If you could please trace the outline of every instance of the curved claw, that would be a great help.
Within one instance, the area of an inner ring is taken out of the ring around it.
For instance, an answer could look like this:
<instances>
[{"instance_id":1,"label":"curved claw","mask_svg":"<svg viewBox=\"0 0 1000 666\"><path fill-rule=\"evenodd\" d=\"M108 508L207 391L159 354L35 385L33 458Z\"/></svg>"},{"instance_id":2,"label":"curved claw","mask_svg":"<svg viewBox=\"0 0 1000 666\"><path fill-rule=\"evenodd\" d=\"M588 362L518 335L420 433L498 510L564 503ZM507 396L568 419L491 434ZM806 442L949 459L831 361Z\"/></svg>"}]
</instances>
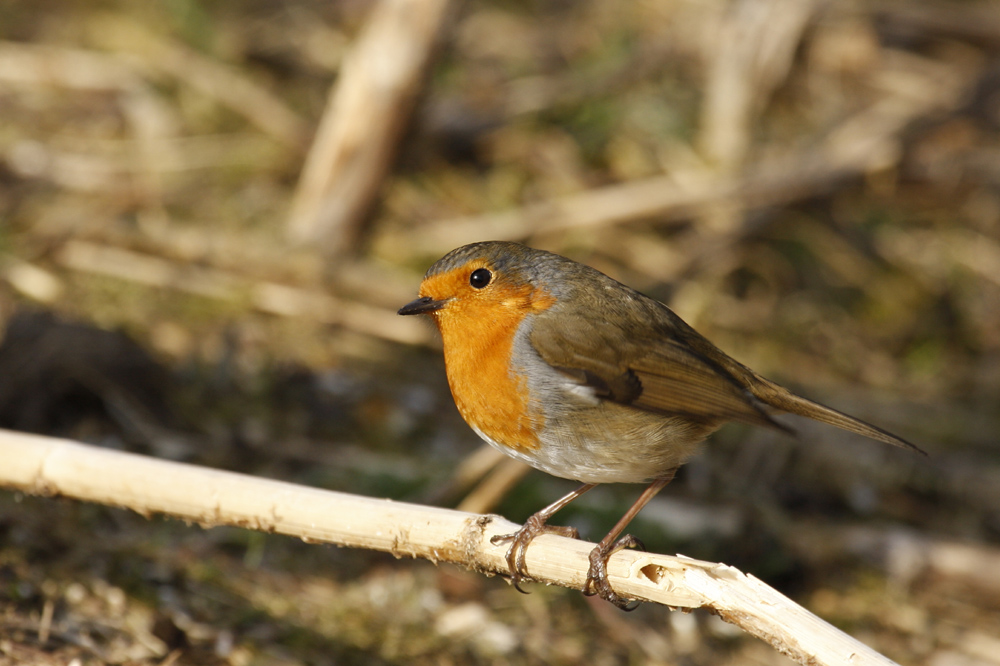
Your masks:
<instances>
[{"instance_id":1,"label":"curved claw","mask_svg":"<svg viewBox=\"0 0 1000 666\"><path fill-rule=\"evenodd\" d=\"M520 585L521 582L526 572L522 567L518 567L517 563L521 558L518 557L518 552L523 550L527 545L527 543L521 543L523 528L517 532L505 535L497 535L491 538L492 545L499 545L506 542L513 542L505 557L507 562L511 580L514 588L523 594L529 594Z\"/></svg>"},{"instance_id":2,"label":"curved claw","mask_svg":"<svg viewBox=\"0 0 1000 666\"><path fill-rule=\"evenodd\" d=\"M640 602L620 596L612 589L607 574L607 562L611 555L625 548L634 548L640 550L645 550L644 544L637 538L631 534L627 534L607 546L600 544L593 549L589 556L590 565L587 580L582 591L587 596L597 595L621 609L628 612L634 610L639 606ZM634 601L636 605L630 605Z\"/></svg>"},{"instance_id":3,"label":"curved claw","mask_svg":"<svg viewBox=\"0 0 1000 666\"><path fill-rule=\"evenodd\" d=\"M579 538L579 532L574 527L554 526L545 525L545 518L535 514L529 518L519 530L510 534L493 536L490 541L494 545L510 542L511 545L505 556L513 586L520 592L527 594L519 585L524 579L530 579L526 566L526 551L528 546L534 538L542 534L554 534L574 538Z\"/></svg>"}]
</instances>

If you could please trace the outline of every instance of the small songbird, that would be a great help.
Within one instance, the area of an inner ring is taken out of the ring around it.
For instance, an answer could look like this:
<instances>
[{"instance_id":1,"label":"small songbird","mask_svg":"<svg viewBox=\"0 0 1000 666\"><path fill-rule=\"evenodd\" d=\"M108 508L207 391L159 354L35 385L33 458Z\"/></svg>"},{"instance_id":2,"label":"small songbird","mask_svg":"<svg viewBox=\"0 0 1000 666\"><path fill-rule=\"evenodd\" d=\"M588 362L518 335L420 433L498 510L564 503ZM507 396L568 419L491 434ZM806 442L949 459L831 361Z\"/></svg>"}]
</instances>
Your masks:
<instances>
[{"instance_id":1,"label":"small songbird","mask_svg":"<svg viewBox=\"0 0 1000 666\"><path fill-rule=\"evenodd\" d=\"M526 577L525 550L535 536L548 532L577 537L575 529L545 525L550 516L600 483L650 483L632 507L592 551L585 594L596 594L624 609L630 601L616 594L607 580L606 563L611 554L623 548L642 545L633 535L618 537L635 515L667 484L704 438L731 420L789 431L771 415L778 412L798 414L883 442L923 453L916 446L878 427L796 395L729 357L666 307L594 269L558 255L509 242L480 242L454 249L429 268L420 286L418 299L400 308L399 315L429 314L442 335L448 381L459 412L480 437L503 452L553 476L581 481L582 486L530 517L518 532L495 539L495 543L512 543L506 557L515 586Z\"/></svg>"}]
</instances>

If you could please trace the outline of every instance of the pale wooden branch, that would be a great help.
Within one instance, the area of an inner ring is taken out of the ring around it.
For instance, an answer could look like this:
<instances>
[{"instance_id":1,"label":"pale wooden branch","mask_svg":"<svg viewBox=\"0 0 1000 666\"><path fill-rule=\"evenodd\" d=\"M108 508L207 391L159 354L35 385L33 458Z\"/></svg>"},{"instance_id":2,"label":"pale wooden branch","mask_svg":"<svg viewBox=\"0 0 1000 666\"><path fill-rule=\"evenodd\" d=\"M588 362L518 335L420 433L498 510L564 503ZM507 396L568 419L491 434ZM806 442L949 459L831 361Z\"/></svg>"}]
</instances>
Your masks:
<instances>
[{"instance_id":1,"label":"pale wooden branch","mask_svg":"<svg viewBox=\"0 0 1000 666\"><path fill-rule=\"evenodd\" d=\"M344 61L339 80L333 90L303 170L288 222L289 236L300 243L323 241L327 254L339 254L356 239L360 223L372 204L395 153L398 140L412 110L449 4L447 0L381 0L372 11L365 29Z\"/></svg>"},{"instance_id":2,"label":"pale wooden branch","mask_svg":"<svg viewBox=\"0 0 1000 666\"><path fill-rule=\"evenodd\" d=\"M487 574L506 573L505 546L491 545L491 537L512 532L517 526L501 518L345 494L98 448L65 440L0 430L0 485L31 494L66 497L129 508L143 515L164 513L208 527L230 525L293 536L306 540L382 551L439 562L452 562ZM779 651L804 664L892 664L890 660L827 623L752 576L725 565L637 551L622 551L611 557L608 568L611 583L619 593L645 601L686 608L703 607L773 645ZM591 543L544 534L527 549L527 568L536 581L581 589L586 579Z\"/></svg>"}]
</instances>

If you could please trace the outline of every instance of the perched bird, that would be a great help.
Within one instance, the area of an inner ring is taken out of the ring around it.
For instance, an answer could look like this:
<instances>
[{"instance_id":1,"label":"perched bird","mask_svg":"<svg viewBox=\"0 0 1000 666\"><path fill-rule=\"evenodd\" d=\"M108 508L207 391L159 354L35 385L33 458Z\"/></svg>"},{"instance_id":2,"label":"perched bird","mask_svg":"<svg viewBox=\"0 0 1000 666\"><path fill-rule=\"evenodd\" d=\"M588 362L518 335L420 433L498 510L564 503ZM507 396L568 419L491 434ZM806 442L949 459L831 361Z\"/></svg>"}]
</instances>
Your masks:
<instances>
[{"instance_id":1,"label":"perched bird","mask_svg":"<svg viewBox=\"0 0 1000 666\"><path fill-rule=\"evenodd\" d=\"M916 446L878 427L796 395L729 357L666 307L594 269L558 255L512 242L479 242L454 249L429 268L419 288L419 298L399 309L399 315L428 314L441 332L449 386L461 415L480 437L507 454L549 474L582 482L582 486L530 517L519 531L494 541L512 543L506 557L515 586L526 576L525 551L534 536L548 532L577 537L575 529L547 526L547 519L571 501L601 483L650 483L633 506L592 551L585 594L596 594L624 609L630 601L616 594L607 580L606 563L611 554L623 548L642 545L633 535L617 538L637 513L668 483L706 437L726 422L734 421L789 430L771 417L774 412L794 413L903 448L920 451Z\"/></svg>"}]
</instances>

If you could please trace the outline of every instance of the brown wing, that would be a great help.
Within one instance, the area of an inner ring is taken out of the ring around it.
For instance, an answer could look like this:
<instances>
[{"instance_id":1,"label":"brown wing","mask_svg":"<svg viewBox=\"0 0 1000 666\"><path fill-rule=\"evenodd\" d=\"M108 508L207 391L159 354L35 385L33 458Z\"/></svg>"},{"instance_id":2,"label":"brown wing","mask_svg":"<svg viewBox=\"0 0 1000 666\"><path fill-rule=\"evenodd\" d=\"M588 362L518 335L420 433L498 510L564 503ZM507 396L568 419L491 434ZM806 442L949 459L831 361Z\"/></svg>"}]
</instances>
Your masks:
<instances>
[{"instance_id":1,"label":"brown wing","mask_svg":"<svg viewBox=\"0 0 1000 666\"><path fill-rule=\"evenodd\" d=\"M531 333L531 342L544 361L583 384L592 386L600 397L641 409L672 415L682 415L696 421L712 424L735 421L787 429L769 417L763 406L735 377L716 361L697 350L667 327L651 337L649 328L618 311L612 324L609 319L597 320L563 312L556 317L539 316Z\"/></svg>"},{"instance_id":2,"label":"brown wing","mask_svg":"<svg viewBox=\"0 0 1000 666\"><path fill-rule=\"evenodd\" d=\"M729 420L774 427L786 431L790 429L771 418L765 408L797 414L902 448L925 453L913 444L883 429L851 416L794 394L783 387L764 378L725 354L666 307L649 299L632 297L616 301L621 304L612 315L599 320L560 313L558 318L541 316L531 334L531 342L545 361L585 384L592 386L602 398L665 414L680 414L701 422L718 423ZM657 321L656 335L650 335L649 321Z\"/></svg>"}]
</instances>

